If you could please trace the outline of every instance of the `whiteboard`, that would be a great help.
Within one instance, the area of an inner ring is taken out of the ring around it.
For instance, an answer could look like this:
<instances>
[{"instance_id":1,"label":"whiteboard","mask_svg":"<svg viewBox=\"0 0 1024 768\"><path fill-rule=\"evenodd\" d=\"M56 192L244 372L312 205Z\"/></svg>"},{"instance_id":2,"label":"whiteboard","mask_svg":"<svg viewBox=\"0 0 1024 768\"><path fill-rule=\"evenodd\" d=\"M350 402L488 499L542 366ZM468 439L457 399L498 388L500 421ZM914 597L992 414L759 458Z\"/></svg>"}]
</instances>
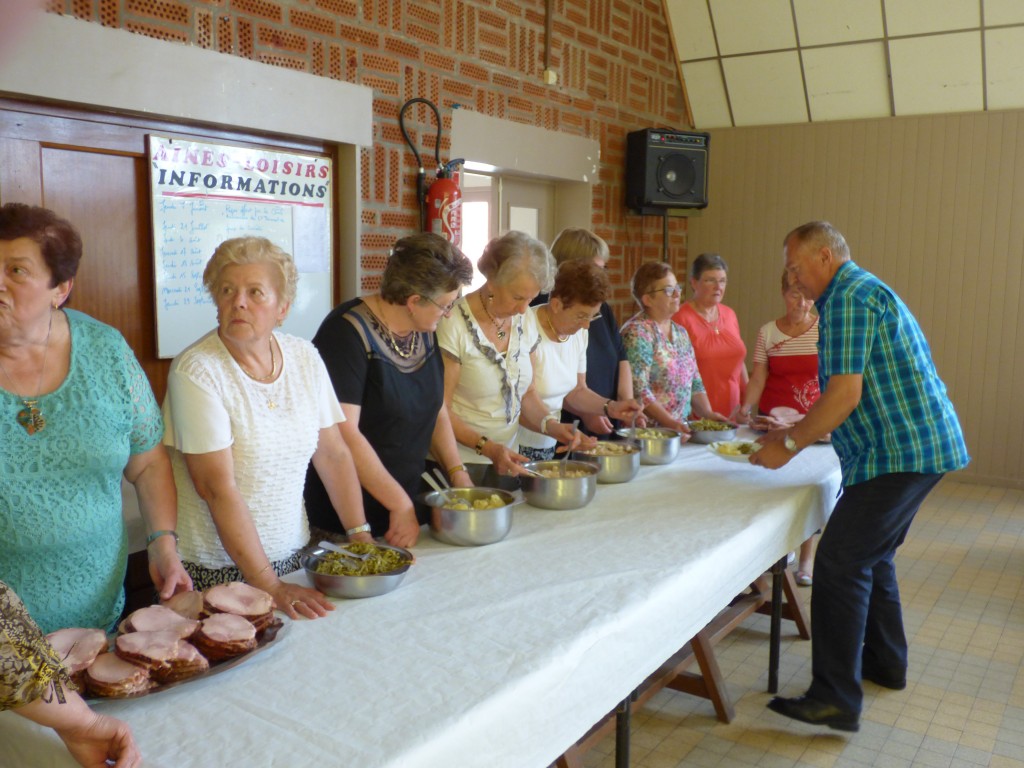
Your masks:
<instances>
[{"instance_id":1,"label":"whiteboard","mask_svg":"<svg viewBox=\"0 0 1024 768\"><path fill-rule=\"evenodd\" d=\"M159 358L170 358L217 326L215 307L202 282L203 270L218 245L226 239L249 235L265 237L294 257L299 273L298 292L281 330L310 339L333 306L331 259L330 255L332 168L326 157L149 136L149 145L154 251L157 353Z\"/></svg>"}]
</instances>

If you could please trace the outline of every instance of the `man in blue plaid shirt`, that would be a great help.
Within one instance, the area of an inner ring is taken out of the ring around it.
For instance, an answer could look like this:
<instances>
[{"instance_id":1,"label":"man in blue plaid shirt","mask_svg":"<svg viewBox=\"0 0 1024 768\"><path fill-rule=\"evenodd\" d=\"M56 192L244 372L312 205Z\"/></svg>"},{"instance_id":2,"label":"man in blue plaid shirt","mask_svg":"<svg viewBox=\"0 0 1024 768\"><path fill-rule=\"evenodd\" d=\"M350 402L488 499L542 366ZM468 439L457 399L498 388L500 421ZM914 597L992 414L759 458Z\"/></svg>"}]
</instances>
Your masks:
<instances>
[{"instance_id":1,"label":"man in blue plaid shirt","mask_svg":"<svg viewBox=\"0 0 1024 768\"><path fill-rule=\"evenodd\" d=\"M842 468L843 490L818 545L812 599L812 683L804 697L774 699L767 705L776 712L801 721L847 731L858 731L863 694L862 679L896 691L905 688L908 652L894 562L896 549L903 541L920 504L945 473L965 467L969 459L957 416L934 366L927 341L909 309L889 287L850 260L849 248L841 233L827 222L810 222L790 232L784 241L785 267L803 293L814 299L819 316L819 376L822 395L805 417L790 429L769 433L750 462L773 470L784 465L803 448L830 433Z\"/></svg>"}]
</instances>

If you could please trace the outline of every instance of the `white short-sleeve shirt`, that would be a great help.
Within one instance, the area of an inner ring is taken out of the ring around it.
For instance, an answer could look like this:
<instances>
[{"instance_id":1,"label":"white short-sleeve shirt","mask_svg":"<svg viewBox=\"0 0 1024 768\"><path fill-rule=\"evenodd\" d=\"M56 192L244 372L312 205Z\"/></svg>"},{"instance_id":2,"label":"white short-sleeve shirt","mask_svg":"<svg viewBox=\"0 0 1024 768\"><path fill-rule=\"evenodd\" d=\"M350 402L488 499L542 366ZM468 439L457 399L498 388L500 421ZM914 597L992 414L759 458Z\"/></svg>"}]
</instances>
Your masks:
<instances>
[{"instance_id":1,"label":"white short-sleeve shirt","mask_svg":"<svg viewBox=\"0 0 1024 768\"><path fill-rule=\"evenodd\" d=\"M265 552L271 561L285 559L307 543L309 534L302 496L307 466L317 446L320 430L345 420L320 356L310 342L287 334L274 334L283 355L282 370L277 380L268 384L251 379L231 356L215 330L180 353L172 363L163 411L166 426L164 443L169 447L178 497L178 529L181 559L210 568L222 568L234 564L222 545L209 510L196 491L184 461L184 453L201 454L231 448L236 484L247 504Z\"/></svg>"},{"instance_id":2,"label":"white short-sleeve shirt","mask_svg":"<svg viewBox=\"0 0 1024 768\"><path fill-rule=\"evenodd\" d=\"M577 386L579 374L586 374L586 354L590 336L586 329L580 330L563 342L552 341L543 333L537 311L540 307L531 307L527 313L527 322L534 325L540 341L534 352L533 385L549 412L560 413L565 396ZM556 445L556 439L520 426L518 436L518 445L536 448L549 448Z\"/></svg>"}]
</instances>

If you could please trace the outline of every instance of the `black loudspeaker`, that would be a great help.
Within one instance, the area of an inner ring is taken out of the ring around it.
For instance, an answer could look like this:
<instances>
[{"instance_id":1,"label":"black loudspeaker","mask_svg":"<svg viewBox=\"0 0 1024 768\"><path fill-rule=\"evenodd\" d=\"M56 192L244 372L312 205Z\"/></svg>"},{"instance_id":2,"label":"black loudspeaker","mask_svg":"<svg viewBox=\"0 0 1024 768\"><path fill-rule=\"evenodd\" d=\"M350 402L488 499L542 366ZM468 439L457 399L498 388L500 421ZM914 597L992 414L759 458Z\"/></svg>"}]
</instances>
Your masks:
<instances>
[{"instance_id":1,"label":"black loudspeaker","mask_svg":"<svg viewBox=\"0 0 1024 768\"><path fill-rule=\"evenodd\" d=\"M708 151L710 136L706 133L651 129L630 132L627 137L626 206L644 213L662 213L661 209L678 208L704 208L708 205L707 188ZM649 208L660 209L655 211L643 210Z\"/></svg>"}]
</instances>

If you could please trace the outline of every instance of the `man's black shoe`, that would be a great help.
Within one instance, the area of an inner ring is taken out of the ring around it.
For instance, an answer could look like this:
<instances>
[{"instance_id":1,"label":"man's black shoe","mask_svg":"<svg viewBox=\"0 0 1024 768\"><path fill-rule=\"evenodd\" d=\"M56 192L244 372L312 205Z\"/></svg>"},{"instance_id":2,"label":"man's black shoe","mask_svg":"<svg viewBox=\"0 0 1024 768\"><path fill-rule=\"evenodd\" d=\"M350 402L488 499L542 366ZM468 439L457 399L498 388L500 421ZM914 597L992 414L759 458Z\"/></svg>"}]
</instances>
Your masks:
<instances>
[{"instance_id":1,"label":"man's black shoe","mask_svg":"<svg viewBox=\"0 0 1024 768\"><path fill-rule=\"evenodd\" d=\"M814 725L826 725L833 729L851 732L857 732L859 728L859 715L806 696L795 698L774 697L767 705L771 710L793 719Z\"/></svg>"},{"instance_id":2,"label":"man's black shoe","mask_svg":"<svg viewBox=\"0 0 1024 768\"><path fill-rule=\"evenodd\" d=\"M862 662L862 680L867 680L883 687L893 690L902 690L906 688L907 683L905 670L891 669L882 668L866 662Z\"/></svg>"}]
</instances>

